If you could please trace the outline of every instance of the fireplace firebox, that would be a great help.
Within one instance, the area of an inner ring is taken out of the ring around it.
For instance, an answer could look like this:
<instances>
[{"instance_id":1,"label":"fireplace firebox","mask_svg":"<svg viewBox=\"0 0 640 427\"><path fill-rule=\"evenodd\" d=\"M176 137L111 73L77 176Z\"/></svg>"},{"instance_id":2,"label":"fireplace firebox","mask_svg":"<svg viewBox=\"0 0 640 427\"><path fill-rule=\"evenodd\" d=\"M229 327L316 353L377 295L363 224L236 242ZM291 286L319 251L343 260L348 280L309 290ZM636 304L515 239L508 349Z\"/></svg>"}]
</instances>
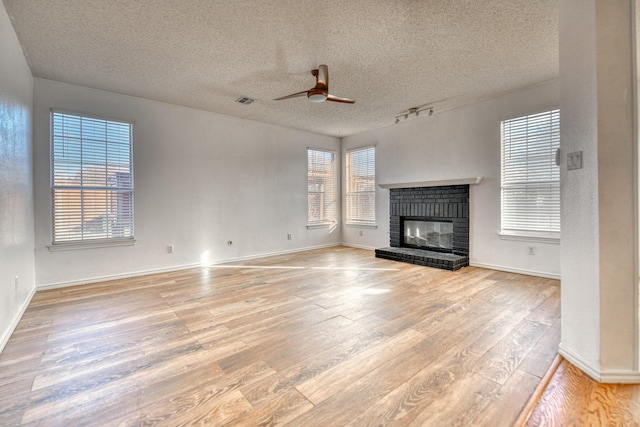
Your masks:
<instances>
[{"instance_id":1,"label":"fireplace firebox","mask_svg":"<svg viewBox=\"0 0 640 427\"><path fill-rule=\"evenodd\" d=\"M453 247L453 225L451 221L433 221L418 219L410 217L403 219L401 229L403 233L402 246L451 252Z\"/></svg>"},{"instance_id":2,"label":"fireplace firebox","mask_svg":"<svg viewBox=\"0 0 640 427\"><path fill-rule=\"evenodd\" d=\"M376 249L376 257L451 270L457 270L468 265L469 243L469 185L453 185L446 186L390 189L390 247L386 248Z\"/></svg>"}]
</instances>

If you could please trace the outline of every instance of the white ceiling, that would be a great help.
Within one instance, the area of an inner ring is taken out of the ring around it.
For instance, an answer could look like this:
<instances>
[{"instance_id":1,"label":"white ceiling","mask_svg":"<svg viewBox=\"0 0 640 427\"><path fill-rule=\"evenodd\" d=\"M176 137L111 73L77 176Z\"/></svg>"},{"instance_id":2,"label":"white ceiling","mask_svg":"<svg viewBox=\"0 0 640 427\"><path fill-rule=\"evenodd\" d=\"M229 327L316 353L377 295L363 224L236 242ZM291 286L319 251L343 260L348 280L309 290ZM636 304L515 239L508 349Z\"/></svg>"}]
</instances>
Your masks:
<instances>
[{"instance_id":1,"label":"white ceiling","mask_svg":"<svg viewBox=\"0 0 640 427\"><path fill-rule=\"evenodd\" d=\"M334 136L346 136L393 124L396 116L412 107L434 105L437 111L556 78L558 74L558 0L118 0L3 0L34 76L71 83ZM311 88L315 82L309 71L324 62L329 68L331 94L356 99L356 104L311 103L305 97L279 101L271 99ZM249 106L233 102L243 95L257 100Z\"/></svg>"}]
</instances>

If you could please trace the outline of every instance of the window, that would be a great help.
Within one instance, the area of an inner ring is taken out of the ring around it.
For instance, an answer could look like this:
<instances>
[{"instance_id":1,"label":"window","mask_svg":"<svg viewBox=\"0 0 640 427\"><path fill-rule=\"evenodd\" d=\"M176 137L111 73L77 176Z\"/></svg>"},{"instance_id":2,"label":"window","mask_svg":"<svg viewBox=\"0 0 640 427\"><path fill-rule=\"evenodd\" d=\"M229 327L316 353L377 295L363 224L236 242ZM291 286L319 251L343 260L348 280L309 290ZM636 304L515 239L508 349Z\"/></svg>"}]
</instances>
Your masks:
<instances>
[{"instance_id":1,"label":"window","mask_svg":"<svg viewBox=\"0 0 640 427\"><path fill-rule=\"evenodd\" d=\"M557 237L560 231L560 172L555 163L555 155L560 143L559 124L559 110L555 110L503 121L501 127L502 149L501 189L502 193L502 232L508 234L540 235L544 234Z\"/></svg>"},{"instance_id":2,"label":"window","mask_svg":"<svg viewBox=\"0 0 640 427\"><path fill-rule=\"evenodd\" d=\"M82 116L53 111L51 117L51 174L53 229L53 244L117 241L124 240L133 240L133 192L131 123L127 123Z\"/></svg>"},{"instance_id":3,"label":"window","mask_svg":"<svg viewBox=\"0 0 640 427\"><path fill-rule=\"evenodd\" d=\"M364 148L351 150L346 153L346 220L347 224L366 225L375 225L375 147L368 147Z\"/></svg>"},{"instance_id":4,"label":"window","mask_svg":"<svg viewBox=\"0 0 640 427\"><path fill-rule=\"evenodd\" d=\"M336 189L335 180L336 176L335 161L335 153L327 151L308 149L308 225L314 225L331 224L336 222Z\"/></svg>"}]
</instances>

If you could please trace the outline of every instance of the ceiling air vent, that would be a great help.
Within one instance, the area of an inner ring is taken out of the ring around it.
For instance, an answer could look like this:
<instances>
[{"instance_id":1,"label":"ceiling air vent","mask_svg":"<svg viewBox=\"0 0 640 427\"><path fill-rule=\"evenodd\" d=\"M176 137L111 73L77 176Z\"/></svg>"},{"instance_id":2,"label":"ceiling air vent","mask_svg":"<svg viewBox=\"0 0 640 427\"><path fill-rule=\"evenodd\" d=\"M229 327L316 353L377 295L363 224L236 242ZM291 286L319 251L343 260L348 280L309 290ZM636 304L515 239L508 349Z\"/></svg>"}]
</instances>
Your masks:
<instances>
[{"instance_id":1,"label":"ceiling air vent","mask_svg":"<svg viewBox=\"0 0 640 427\"><path fill-rule=\"evenodd\" d=\"M245 96L242 96L235 101L237 102L246 105L252 104L252 103L256 100Z\"/></svg>"}]
</instances>

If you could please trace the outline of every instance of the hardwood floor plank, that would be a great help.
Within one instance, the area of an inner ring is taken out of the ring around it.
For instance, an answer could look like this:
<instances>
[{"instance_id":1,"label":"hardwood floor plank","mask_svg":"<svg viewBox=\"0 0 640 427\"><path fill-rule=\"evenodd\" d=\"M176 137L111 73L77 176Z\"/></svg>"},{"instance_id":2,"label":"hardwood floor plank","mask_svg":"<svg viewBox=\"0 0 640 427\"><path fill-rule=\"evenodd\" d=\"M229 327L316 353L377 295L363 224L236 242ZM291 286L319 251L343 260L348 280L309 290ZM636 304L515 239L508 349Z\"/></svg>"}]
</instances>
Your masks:
<instances>
[{"instance_id":1,"label":"hardwood floor plank","mask_svg":"<svg viewBox=\"0 0 640 427\"><path fill-rule=\"evenodd\" d=\"M559 287L553 290L555 291L527 317L527 320L550 324L556 321L560 315L560 290Z\"/></svg>"},{"instance_id":2,"label":"hardwood floor plank","mask_svg":"<svg viewBox=\"0 0 640 427\"><path fill-rule=\"evenodd\" d=\"M354 416L353 412L354 408L364 409L372 406L378 400L392 391L411 378L416 372L420 371L429 360L425 360L425 353L415 348L411 348L396 355L350 384L339 384L339 388L331 388L331 395L305 413L294 420L294 424L308 426L323 426L332 425L343 426L352 421ZM343 373L348 376L348 371Z\"/></svg>"},{"instance_id":3,"label":"hardwood floor plank","mask_svg":"<svg viewBox=\"0 0 640 427\"><path fill-rule=\"evenodd\" d=\"M467 373L443 391L440 399L428 408L421 408L421 412L417 413L415 418L411 421L411 425L424 426L458 426L462 427L473 425L473 421L476 416L486 410L492 396L496 394L500 388L498 384L473 373ZM490 425L496 425L492 419ZM448 402L455 402L455 404L447 403Z\"/></svg>"},{"instance_id":4,"label":"hardwood floor plank","mask_svg":"<svg viewBox=\"0 0 640 427\"><path fill-rule=\"evenodd\" d=\"M104 334L109 334L126 333L131 330L139 327L150 326L172 321L178 320L174 313L162 311L164 312L149 312L119 319L106 321L95 324L78 323L80 327L76 325L69 328L57 328L53 329L49 332L48 341L54 345L58 342L67 341L79 341L85 339L92 340Z\"/></svg>"},{"instance_id":5,"label":"hardwood floor plank","mask_svg":"<svg viewBox=\"0 0 640 427\"><path fill-rule=\"evenodd\" d=\"M423 322L418 326L428 338L420 345L434 354L441 355L453 348L462 349L481 355L494 347L502 338L487 332L496 330L495 325L505 326L502 322L506 318L510 320L516 319L521 320L524 315L515 315L509 310L501 310L497 315L493 306L477 300L474 305L465 305L463 309L455 305L441 315L434 318L428 322ZM505 335L513 330L520 322L511 321ZM451 324L457 324L456 328L451 329Z\"/></svg>"},{"instance_id":6,"label":"hardwood floor plank","mask_svg":"<svg viewBox=\"0 0 640 427\"><path fill-rule=\"evenodd\" d=\"M392 320L388 320L377 328L381 332L391 337L405 329L410 328L419 329L415 326L425 318L432 316L437 312L441 312L451 306L451 301L439 300L435 299L424 306L411 311L407 311L405 315L396 317Z\"/></svg>"},{"instance_id":7,"label":"hardwood floor plank","mask_svg":"<svg viewBox=\"0 0 640 427\"><path fill-rule=\"evenodd\" d=\"M286 331L293 329L300 329L305 327L305 325L312 325L329 319L336 316L317 306L303 306L282 316L269 317L258 320L254 324L249 324L233 329L223 326L229 331L218 336L211 336L212 340L206 340L214 345L216 341L236 338L240 339L249 346L255 346L260 344L282 336ZM199 340L204 344L205 340Z\"/></svg>"},{"instance_id":8,"label":"hardwood floor plank","mask_svg":"<svg viewBox=\"0 0 640 427\"><path fill-rule=\"evenodd\" d=\"M219 425L229 419L233 419L253 409L251 405L238 390L240 386L250 383L273 373L272 369L266 364L260 362L230 375L222 376L212 381L191 383L184 386L179 394L175 392L176 381L165 382L165 386L174 386L173 390L167 387L161 395L157 394L155 386L153 396L149 396L136 413L118 420L118 424L127 425L147 425L151 424L166 425L182 425L193 424L208 425L207 422Z\"/></svg>"},{"instance_id":9,"label":"hardwood floor plank","mask_svg":"<svg viewBox=\"0 0 640 427\"><path fill-rule=\"evenodd\" d=\"M484 355L475 370L479 374L502 385L504 385L513 372L517 369L535 345L545 333L549 327L541 323L524 320L513 332L505 337L494 347Z\"/></svg>"},{"instance_id":10,"label":"hardwood floor plank","mask_svg":"<svg viewBox=\"0 0 640 427\"><path fill-rule=\"evenodd\" d=\"M468 425L472 425L487 426L491 425L498 426L513 426L520 413L523 409L531 395L539 384L540 378L521 370L516 370L510 377L501 389L491 397L485 409L475 414L469 421Z\"/></svg>"},{"instance_id":11,"label":"hardwood floor plank","mask_svg":"<svg viewBox=\"0 0 640 427\"><path fill-rule=\"evenodd\" d=\"M540 400L532 412L526 423L527 426L583 425L612 426L640 426L640 385L624 384L599 384L577 368L563 359L550 381Z\"/></svg>"},{"instance_id":12,"label":"hardwood floor plank","mask_svg":"<svg viewBox=\"0 0 640 427\"><path fill-rule=\"evenodd\" d=\"M383 340L376 345L368 348L321 374L296 386L301 393L314 404L318 404L329 397L334 393L375 369L379 364L383 364L411 348L424 339L424 335L411 329L409 329L394 337Z\"/></svg>"},{"instance_id":13,"label":"hardwood floor plank","mask_svg":"<svg viewBox=\"0 0 640 427\"><path fill-rule=\"evenodd\" d=\"M37 352L32 353L22 353L13 358L0 359L0 396L5 393L9 385L17 381L21 381L27 377L32 384L33 378L31 374L33 370L39 368L41 363L41 355Z\"/></svg>"},{"instance_id":14,"label":"hardwood floor plank","mask_svg":"<svg viewBox=\"0 0 640 427\"><path fill-rule=\"evenodd\" d=\"M311 355L306 359L250 386L244 387L240 390L253 405L259 405L273 396L279 394L315 377L355 355L367 347L375 345L385 337L378 332L365 330L349 339L343 341L323 352Z\"/></svg>"},{"instance_id":15,"label":"hardwood floor plank","mask_svg":"<svg viewBox=\"0 0 640 427\"><path fill-rule=\"evenodd\" d=\"M25 411L30 407L31 403L30 389L33 379L28 377L24 377L0 386L0 426L20 426Z\"/></svg>"},{"instance_id":16,"label":"hardwood floor plank","mask_svg":"<svg viewBox=\"0 0 640 427\"><path fill-rule=\"evenodd\" d=\"M338 316L329 319L323 322L312 325L308 325L304 328L285 330L278 334L278 337L265 343L250 347L240 352L220 360L219 363L223 370L228 371L236 370L243 365L253 363L259 360L267 360L278 357L289 350L295 351L297 346L301 346L300 342L309 342L309 340L322 340L324 336L337 333L339 329L344 327L351 323L349 320ZM295 360L292 359L289 364L294 364Z\"/></svg>"},{"instance_id":17,"label":"hardwood floor plank","mask_svg":"<svg viewBox=\"0 0 640 427\"><path fill-rule=\"evenodd\" d=\"M245 415L229 421L223 425L269 426L285 425L299 415L314 407L313 405L296 390L292 389L284 393L278 394L272 399Z\"/></svg>"},{"instance_id":18,"label":"hardwood floor plank","mask_svg":"<svg viewBox=\"0 0 640 427\"><path fill-rule=\"evenodd\" d=\"M513 311L509 309L501 311L486 322L482 327L477 330L477 333L467 339L464 344L469 350L479 354L484 354L494 347L509 334L526 318L527 312L519 311Z\"/></svg>"},{"instance_id":19,"label":"hardwood floor plank","mask_svg":"<svg viewBox=\"0 0 640 427\"><path fill-rule=\"evenodd\" d=\"M86 406L91 406L92 402L99 402L106 397L130 392L141 387L148 387L152 384L164 378L171 377L193 364L203 363L204 361L215 360L215 355L197 345L188 346L157 353L145 358L140 359L133 363L124 363L106 370L94 371L89 371L81 375L74 375L69 378L60 378L60 382L32 391L32 403L24 416L24 422L31 422L49 417L60 412L70 412L79 411ZM212 370L210 375L220 375L221 371L217 366ZM58 399L64 399L66 403L62 408L58 403Z\"/></svg>"},{"instance_id":20,"label":"hardwood floor plank","mask_svg":"<svg viewBox=\"0 0 640 427\"><path fill-rule=\"evenodd\" d=\"M434 404L439 402L444 406L456 404L450 400L442 398L448 388L470 371L471 366L478 360L478 356L466 351L451 350L445 353L445 357L438 357L417 373L363 411L350 422L350 426L371 425L409 425L421 412L424 407L432 410Z\"/></svg>"},{"instance_id":21,"label":"hardwood floor plank","mask_svg":"<svg viewBox=\"0 0 640 427\"><path fill-rule=\"evenodd\" d=\"M165 418L157 425L171 427L175 426L210 425L222 425L229 422L234 421L254 409L251 405L239 391L235 390L221 396L220 398L203 402L198 396L190 396L187 398L180 398L181 402L173 402L176 404L185 406L185 410L181 417L169 418Z\"/></svg>"},{"instance_id":22,"label":"hardwood floor plank","mask_svg":"<svg viewBox=\"0 0 640 427\"><path fill-rule=\"evenodd\" d=\"M556 345L560 342L560 319L556 319L529 354L522 362L519 369L541 378L543 378L549 367L557 355L557 349Z\"/></svg>"}]
</instances>

